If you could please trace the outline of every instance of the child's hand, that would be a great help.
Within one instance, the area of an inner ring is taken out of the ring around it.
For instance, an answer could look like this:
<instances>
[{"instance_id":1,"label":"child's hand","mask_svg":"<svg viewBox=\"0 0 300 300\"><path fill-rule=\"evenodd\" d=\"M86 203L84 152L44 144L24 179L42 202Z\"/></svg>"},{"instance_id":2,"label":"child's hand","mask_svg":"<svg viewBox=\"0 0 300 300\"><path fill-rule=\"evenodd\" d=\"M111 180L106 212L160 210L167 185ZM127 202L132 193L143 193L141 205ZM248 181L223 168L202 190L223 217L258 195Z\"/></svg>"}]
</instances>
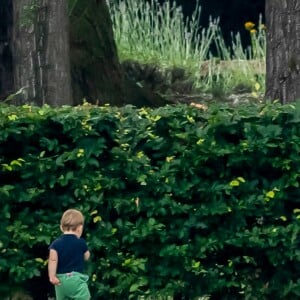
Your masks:
<instances>
[{"instance_id":1,"label":"child's hand","mask_svg":"<svg viewBox=\"0 0 300 300\"><path fill-rule=\"evenodd\" d=\"M60 285L60 283L59 279L55 276L50 278L50 282L54 285Z\"/></svg>"}]
</instances>

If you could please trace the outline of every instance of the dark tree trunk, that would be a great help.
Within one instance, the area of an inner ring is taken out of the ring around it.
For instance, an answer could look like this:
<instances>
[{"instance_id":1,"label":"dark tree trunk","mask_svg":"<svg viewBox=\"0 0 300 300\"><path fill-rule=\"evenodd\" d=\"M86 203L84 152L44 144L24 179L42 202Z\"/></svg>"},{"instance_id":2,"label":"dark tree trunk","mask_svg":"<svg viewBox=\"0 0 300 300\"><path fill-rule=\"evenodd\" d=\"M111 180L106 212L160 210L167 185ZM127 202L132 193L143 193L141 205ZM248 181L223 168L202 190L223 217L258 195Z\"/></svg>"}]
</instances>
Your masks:
<instances>
[{"instance_id":1,"label":"dark tree trunk","mask_svg":"<svg viewBox=\"0 0 300 300\"><path fill-rule=\"evenodd\" d=\"M266 9L267 43L266 66L266 99L273 100L279 99L283 103L288 103L300 99L300 0L266 0Z\"/></svg>"},{"instance_id":2,"label":"dark tree trunk","mask_svg":"<svg viewBox=\"0 0 300 300\"><path fill-rule=\"evenodd\" d=\"M12 0L2 0L0 7L0 101L6 99L8 95L12 93L14 89L13 78L13 73L12 50L12 28L13 24L12 7Z\"/></svg>"},{"instance_id":3,"label":"dark tree trunk","mask_svg":"<svg viewBox=\"0 0 300 300\"><path fill-rule=\"evenodd\" d=\"M12 43L14 72L14 86L15 90L23 90L22 97L17 97L14 104L31 103L38 105L48 104L54 106L58 106L64 104L72 104L70 77L69 48L69 37L67 1L55 0L42 0L38 1L26 0L13 0L13 39Z\"/></svg>"},{"instance_id":4,"label":"dark tree trunk","mask_svg":"<svg viewBox=\"0 0 300 300\"><path fill-rule=\"evenodd\" d=\"M76 103L81 103L84 98L90 102L102 104L107 103L114 105L121 105L124 101L124 85L122 73L118 58L117 51L113 35L111 19L106 2L106 0L86 0L76 1L72 0L70 5L71 43L71 67L73 96Z\"/></svg>"},{"instance_id":5,"label":"dark tree trunk","mask_svg":"<svg viewBox=\"0 0 300 300\"><path fill-rule=\"evenodd\" d=\"M71 66L73 97L76 104L81 103L84 98L89 102L102 104L109 103L112 105L119 106L126 104L132 104L136 106L159 106L166 103L159 95L153 93L146 88L142 88L125 78L119 60L113 33L112 24L106 0L70 0L71 46Z\"/></svg>"},{"instance_id":6,"label":"dark tree trunk","mask_svg":"<svg viewBox=\"0 0 300 300\"><path fill-rule=\"evenodd\" d=\"M123 71L118 58L109 11L106 0L2 0L5 4L0 6L0 100L4 100L8 95L14 92L23 92L12 100L13 104L31 103L37 105L48 104L52 106L79 104L86 98L89 102L102 104L107 103L119 106L126 104L132 104L138 106L158 106L166 104L164 99L146 88L141 88L123 76Z\"/></svg>"}]
</instances>

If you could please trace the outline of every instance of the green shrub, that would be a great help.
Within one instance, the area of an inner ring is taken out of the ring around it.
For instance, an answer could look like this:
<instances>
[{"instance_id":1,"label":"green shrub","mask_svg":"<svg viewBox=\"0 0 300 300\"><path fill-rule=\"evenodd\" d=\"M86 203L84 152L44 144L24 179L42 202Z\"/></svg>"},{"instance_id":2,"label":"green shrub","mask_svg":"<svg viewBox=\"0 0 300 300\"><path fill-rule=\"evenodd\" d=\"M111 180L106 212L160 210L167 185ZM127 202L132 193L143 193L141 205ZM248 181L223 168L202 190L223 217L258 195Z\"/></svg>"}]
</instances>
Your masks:
<instances>
[{"instance_id":1,"label":"green shrub","mask_svg":"<svg viewBox=\"0 0 300 300\"><path fill-rule=\"evenodd\" d=\"M0 112L0 188L1 214L0 263L1 295L12 286L23 284L30 287L40 300L50 287L47 281L46 268L49 242L59 234L58 224L62 211L73 206L81 209L86 217L86 229L84 235L91 249L92 259L88 266L88 272L91 276L90 286L95 299L135 299L140 295L169 295L182 294L190 298L209 294L214 299L295 299L300 296L299 268L299 223L300 218L299 189L300 111L297 105L282 106L276 103L259 106L211 107L206 111L190 106L168 106L154 110L129 107L118 108L89 106L53 108L28 106L18 107L1 105Z\"/></svg>"}]
</instances>

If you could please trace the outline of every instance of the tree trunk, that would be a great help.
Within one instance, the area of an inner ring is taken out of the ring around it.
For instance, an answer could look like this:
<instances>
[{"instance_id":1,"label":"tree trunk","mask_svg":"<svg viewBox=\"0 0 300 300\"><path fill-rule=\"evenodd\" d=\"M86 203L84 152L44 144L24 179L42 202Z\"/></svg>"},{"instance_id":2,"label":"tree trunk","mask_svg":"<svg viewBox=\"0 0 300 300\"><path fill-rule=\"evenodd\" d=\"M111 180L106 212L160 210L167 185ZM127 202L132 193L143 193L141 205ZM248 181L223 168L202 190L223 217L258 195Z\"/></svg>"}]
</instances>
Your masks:
<instances>
[{"instance_id":1,"label":"tree trunk","mask_svg":"<svg viewBox=\"0 0 300 300\"><path fill-rule=\"evenodd\" d=\"M71 56L71 67L73 96L76 103L81 103L84 98L90 102L102 104L107 103L114 105L121 105L124 101L124 93L123 76L119 62L113 34L111 21L106 0L79 0L81 1L70 0Z\"/></svg>"},{"instance_id":2,"label":"tree trunk","mask_svg":"<svg viewBox=\"0 0 300 300\"><path fill-rule=\"evenodd\" d=\"M266 9L267 43L266 66L266 99L273 100L279 99L283 103L288 103L300 99L300 0L266 0Z\"/></svg>"},{"instance_id":3,"label":"tree trunk","mask_svg":"<svg viewBox=\"0 0 300 300\"><path fill-rule=\"evenodd\" d=\"M48 104L54 106L58 106L64 104L72 104L70 77L69 46L68 13L67 2L59 0L13 0L13 39L12 43L14 72L14 84L15 90L23 89L23 96L15 99L14 104L31 103L38 105Z\"/></svg>"},{"instance_id":4,"label":"tree trunk","mask_svg":"<svg viewBox=\"0 0 300 300\"><path fill-rule=\"evenodd\" d=\"M108 103L112 105L119 106L126 104L131 104L137 106L159 106L165 104L165 100L160 96L145 88L140 87L133 82L124 77L124 73L119 61L116 44L115 45L114 37L110 15L106 0L70 0L71 46L71 66L73 97L77 105L85 98L88 102L102 104Z\"/></svg>"},{"instance_id":5,"label":"tree trunk","mask_svg":"<svg viewBox=\"0 0 300 300\"><path fill-rule=\"evenodd\" d=\"M38 105L48 104L52 106L79 104L86 98L89 102L102 104L107 103L118 106L126 104L132 104L136 106L158 106L166 104L164 99L146 88L142 88L124 77L123 70L119 61L108 7L105 0L1 0L5 4L0 6L0 101L5 99L7 95L17 92L13 98L12 103L17 105L27 103Z\"/></svg>"},{"instance_id":6,"label":"tree trunk","mask_svg":"<svg viewBox=\"0 0 300 300\"><path fill-rule=\"evenodd\" d=\"M6 99L8 95L12 93L14 89L13 78L13 70L12 53L11 48L12 50L12 34L11 36L12 30L13 21L12 12L12 0L2 0L0 7L0 101Z\"/></svg>"}]
</instances>

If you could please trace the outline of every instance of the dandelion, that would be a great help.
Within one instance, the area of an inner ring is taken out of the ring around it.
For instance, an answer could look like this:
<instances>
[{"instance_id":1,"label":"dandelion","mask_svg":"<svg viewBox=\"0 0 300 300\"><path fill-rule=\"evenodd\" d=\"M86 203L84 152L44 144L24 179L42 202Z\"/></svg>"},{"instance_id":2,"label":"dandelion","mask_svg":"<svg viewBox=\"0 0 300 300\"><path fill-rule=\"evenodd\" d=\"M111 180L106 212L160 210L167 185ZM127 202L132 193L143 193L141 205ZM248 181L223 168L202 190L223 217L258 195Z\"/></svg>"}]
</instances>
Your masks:
<instances>
[{"instance_id":1,"label":"dandelion","mask_svg":"<svg viewBox=\"0 0 300 300\"><path fill-rule=\"evenodd\" d=\"M244 24L245 29L249 31L250 36L251 40L251 57L252 59L264 57L265 53L264 43L265 39L265 31L266 27L262 22L261 15L257 26L257 28L255 23L249 21Z\"/></svg>"},{"instance_id":2,"label":"dandelion","mask_svg":"<svg viewBox=\"0 0 300 300\"><path fill-rule=\"evenodd\" d=\"M255 24L253 22L249 21L244 24L246 30L251 31L255 26Z\"/></svg>"}]
</instances>

